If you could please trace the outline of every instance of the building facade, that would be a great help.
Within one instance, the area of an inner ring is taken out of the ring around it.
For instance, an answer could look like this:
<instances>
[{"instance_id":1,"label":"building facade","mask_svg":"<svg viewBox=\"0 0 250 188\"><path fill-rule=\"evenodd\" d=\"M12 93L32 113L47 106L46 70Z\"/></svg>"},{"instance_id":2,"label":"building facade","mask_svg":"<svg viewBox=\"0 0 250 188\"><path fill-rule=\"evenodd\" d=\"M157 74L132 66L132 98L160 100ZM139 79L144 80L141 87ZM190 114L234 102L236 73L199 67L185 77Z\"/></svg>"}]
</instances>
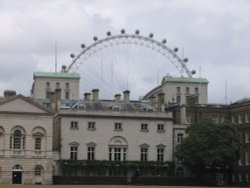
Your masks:
<instances>
[{"instance_id":1,"label":"building facade","mask_svg":"<svg viewBox=\"0 0 250 188\"><path fill-rule=\"evenodd\" d=\"M230 122L235 124L240 134L240 143L241 143L239 160L237 165L233 168L231 180L228 180L226 176L221 175L216 178L218 178L218 182L223 183L226 181L230 181L232 183L238 185L250 185L250 179L249 181L250 173L250 125L250 99L243 99L234 103L226 105L224 104L205 104L207 105L202 104L190 105L192 104L182 106L178 105L167 108L167 111L171 111L173 113L174 121L174 125L184 125L182 131L185 130L185 125L187 126L193 124L197 124L203 120L208 118L213 120L214 123L218 124L226 122ZM177 163L178 165L178 160L174 158ZM178 138L178 134L174 137ZM183 134L185 138L185 133L183 133Z\"/></svg>"},{"instance_id":2,"label":"building facade","mask_svg":"<svg viewBox=\"0 0 250 188\"><path fill-rule=\"evenodd\" d=\"M51 72L35 72L33 75L34 82L33 83L31 92L32 96L33 100L34 99L43 105L47 107L49 107L50 103L50 93L55 91L57 89L61 89L61 99L64 100L78 100L79 98L79 90L80 92L79 85L80 75L76 73L58 72L55 73Z\"/></svg>"},{"instance_id":3,"label":"building facade","mask_svg":"<svg viewBox=\"0 0 250 188\"><path fill-rule=\"evenodd\" d=\"M157 96L160 94L164 94L164 99L163 97L164 102L166 105L173 104L181 104L179 105L190 103L190 102L196 104L207 104L208 102L208 90L207 88L208 84L208 80L204 78L198 78L178 77L167 76L162 79L162 81L161 85L153 89L143 97L145 98L143 99L147 99L153 102L157 102Z\"/></svg>"},{"instance_id":4,"label":"building facade","mask_svg":"<svg viewBox=\"0 0 250 188\"><path fill-rule=\"evenodd\" d=\"M2 97L0 104L0 183L9 184L51 184L53 172L52 167L53 162L52 155L52 113L37 103L21 95L14 96Z\"/></svg>"},{"instance_id":5,"label":"building facade","mask_svg":"<svg viewBox=\"0 0 250 188\"><path fill-rule=\"evenodd\" d=\"M111 100L96 100L95 89L92 95L95 96L92 100L85 99L73 104L71 108L62 108L55 118L54 133L59 137L54 137L55 141L54 152L58 151L59 160L74 160L89 161L93 160L100 161L109 161L122 162L137 161L142 162L153 161L161 163L172 161L172 117L171 113L161 112L155 110L148 104L137 101L129 101L129 91L124 91L124 100L117 99ZM135 169L120 172L113 168L108 168L104 171L95 171L92 168L91 175L120 176L133 176ZM86 166L80 169L75 169L74 174L82 176L91 174ZM140 172L145 176L154 173L150 170ZM59 169L59 174L64 172ZM56 140L61 140L61 142L56 142Z\"/></svg>"},{"instance_id":6,"label":"building facade","mask_svg":"<svg viewBox=\"0 0 250 188\"><path fill-rule=\"evenodd\" d=\"M138 101L130 101L130 91L124 91L123 96L117 93L113 100L104 100L99 98L99 90L95 89L85 94L83 99L79 98L80 78L79 74L62 72L58 73L46 73L36 72L34 76L34 82L32 88L32 99L6 92L4 98L0 99L0 183L51 184L53 175L60 176L118 176L133 177L140 169L140 176L174 176L182 177L189 176L188 172L174 156L175 148L187 136L185 131L188 126L198 123L205 118L210 118L217 123L228 121L236 124L241 134L241 148L239 164L234 170L232 178L233 182L245 185L249 183L250 161L250 132L249 128L250 116L250 101L245 99L229 105L208 104L207 97L207 89L208 81L203 78L179 78L167 76L163 79L162 84L145 95L144 100Z\"/></svg>"}]
</instances>

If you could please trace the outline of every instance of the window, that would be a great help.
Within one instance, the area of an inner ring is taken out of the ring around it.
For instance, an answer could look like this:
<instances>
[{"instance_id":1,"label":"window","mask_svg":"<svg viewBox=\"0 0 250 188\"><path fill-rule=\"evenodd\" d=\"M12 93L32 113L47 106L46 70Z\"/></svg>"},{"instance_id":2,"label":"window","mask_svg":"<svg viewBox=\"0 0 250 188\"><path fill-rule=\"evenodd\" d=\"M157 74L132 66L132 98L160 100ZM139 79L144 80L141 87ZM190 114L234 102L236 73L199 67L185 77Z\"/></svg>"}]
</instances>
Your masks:
<instances>
[{"instance_id":1,"label":"window","mask_svg":"<svg viewBox=\"0 0 250 188\"><path fill-rule=\"evenodd\" d=\"M186 93L189 94L190 90L190 88L188 87L186 87Z\"/></svg>"},{"instance_id":2,"label":"window","mask_svg":"<svg viewBox=\"0 0 250 188\"><path fill-rule=\"evenodd\" d=\"M238 176L239 180L238 178L239 182L242 182L242 176L239 172Z\"/></svg>"},{"instance_id":3,"label":"window","mask_svg":"<svg viewBox=\"0 0 250 188\"><path fill-rule=\"evenodd\" d=\"M45 108L50 108L50 103L44 102L43 105Z\"/></svg>"},{"instance_id":4,"label":"window","mask_svg":"<svg viewBox=\"0 0 250 188\"><path fill-rule=\"evenodd\" d=\"M242 118L240 114L238 116L238 123L241 124L242 124Z\"/></svg>"},{"instance_id":5,"label":"window","mask_svg":"<svg viewBox=\"0 0 250 188\"><path fill-rule=\"evenodd\" d=\"M235 174L233 172L232 177L232 182L235 182Z\"/></svg>"},{"instance_id":6,"label":"window","mask_svg":"<svg viewBox=\"0 0 250 188\"><path fill-rule=\"evenodd\" d=\"M36 166L35 169L35 173L34 171L35 176L40 176L38 177L42 176L42 170L43 170L41 166Z\"/></svg>"},{"instance_id":7,"label":"window","mask_svg":"<svg viewBox=\"0 0 250 188\"><path fill-rule=\"evenodd\" d=\"M178 167L176 170L176 176L179 177L184 177L184 169L182 167Z\"/></svg>"},{"instance_id":8,"label":"window","mask_svg":"<svg viewBox=\"0 0 250 188\"><path fill-rule=\"evenodd\" d=\"M148 124L143 123L142 125L141 123L141 131L146 132L148 131Z\"/></svg>"},{"instance_id":9,"label":"window","mask_svg":"<svg viewBox=\"0 0 250 188\"><path fill-rule=\"evenodd\" d=\"M199 96L195 96L195 104L198 104L199 102Z\"/></svg>"},{"instance_id":10,"label":"window","mask_svg":"<svg viewBox=\"0 0 250 188\"><path fill-rule=\"evenodd\" d=\"M238 161L238 165L241 166L242 166L242 162L241 157Z\"/></svg>"},{"instance_id":11,"label":"window","mask_svg":"<svg viewBox=\"0 0 250 188\"><path fill-rule=\"evenodd\" d=\"M225 123L225 117L223 116L219 116L219 122L220 124Z\"/></svg>"},{"instance_id":12,"label":"window","mask_svg":"<svg viewBox=\"0 0 250 188\"><path fill-rule=\"evenodd\" d=\"M164 160L164 148L157 148L157 161L159 162L163 162Z\"/></svg>"},{"instance_id":13,"label":"window","mask_svg":"<svg viewBox=\"0 0 250 188\"><path fill-rule=\"evenodd\" d=\"M114 160L117 161L121 161L121 148L114 148Z\"/></svg>"},{"instance_id":14,"label":"window","mask_svg":"<svg viewBox=\"0 0 250 188\"><path fill-rule=\"evenodd\" d=\"M199 91L198 87L195 88L195 93L198 93Z\"/></svg>"},{"instance_id":15,"label":"window","mask_svg":"<svg viewBox=\"0 0 250 188\"><path fill-rule=\"evenodd\" d=\"M250 121L250 117L248 113L246 113L245 116L245 123L249 123Z\"/></svg>"},{"instance_id":16,"label":"window","mask_svg":"<svg viewBox=\"0 0 250 188\"><path fill-rule=\"evenodd\" d=\"M35 137L35 150L41 150L42 138L40 137Z\"/></svg>"},{"instance_id":17,"label":"window","mask_svg":"<svg viewBox=\"0 0 250 188\"><path fill-rule=\"evenodd\" d=\"M10 140L10 149L18 150L23 149L24 149L25 145L25 138L22 134L20 130L15 130L13 134L11 135Z\"/></svg>"},{"instance_id":18,"label":"window","mask_svg":"<svg viewBox=\"0 0 250 188\"><path fill-rule=\"evenodd\" d=\"M96 128L95 126L95 122L88 122L88 129L91 129L92 130Z\"/></svg>"},{"instance_id":19,"label":"window","mask_svg":"<svg viewBox=\"0 0 250 188\"><path fill-rule=\"evenodd\" d=\"M76 146L71 146L70 149L70 159L73 160L77 160L78 156L77 158L78 152L78 147Z\"/></svg>"},{"instance_id":20,"label":"window","mask_svg":"<svg viewBox=\"0 0 250 188\"><path fill-rule=\"evenodd\" d=\"M249 182L249 173L248 175L246 172L245 177L246 182Z\"/></svg>"},{"instance_id":21,"label":"window","mask_svg":"<svg viewBox=\"0 0 250 188\"><path fill-rule=\"evenodd\" d=\"M212 116L212 120L214 124L218 124L219 122L219 117L217 115L213 115L215 116Z\"/></svg>"},{"instance_id":22,"label":"window","mask_svg":"<svg viewBox=\"0 0 250 188\"><path fill-rule=\"evenodd\" d=\"M245 132L245 143L250 143L250 132Z\"/></svg>"},{"instance_id":23,"label":"window","mask_svg":"<svg viewBox=\"0 0 250 188\"><path fill-rule=\"evenodd\" d=\"M65 88L68 89L70 88L70 83L65 83Z\"/></svg>"},{"instance_id":24,"label":"window","mask_svg":"<svg viewBox=\"0 0 250 188\"><path fill-rule=\"evenodd\" d=\"M71 121L70 126L71 129L79 129L78 122L79 121Z\"/></svg>"},{"instance_id":25,"label":"window","mask_svg":"<svg viewBox=\"0 0 250 188\"><path fill-rule=\"evenodd\" d=\"M122 130L122 123L115 123L114 126L115 126L114 129L120 131Z\"/></svg>"},{"instance_id":26,"label":"window","mask_svg":"<svg viewBox=\"0 0 250 188\"><path fill-rule=\"evenodd\" d=\"M180 93L181 92L181 88L179 87L177 87L176 90L177 93Z\"/></svg>"},{"instance_id":27,"label":"window","mask_svg":"<svg viewBox=\"0 0 250 188\"><path fill-rule=\"evenodd\" d=\"M49 91L45 91L45 98L48 99L50 98L50 92Z\"/></svg>"},{"instance_id":28,"label":"window","mask_svg":"<svg viewBox=\"0 0 250 188\"><path fill-rule=\"evenodd\" d=\"M109 150L109 160L120 161L125 161L126 159L126 148L122 147L110 147Z\"/></svg>"},{"instance_id":29,"label":"window","mask_svg":"<svg viewBox=\"0 0 250 188\"><path fill-rule=\"evenodd\" d=\"M250 165L250 151L246 151L245 154L245 164L246 166Z\"/></svg>"},{"instance_id":30,"label":"window","mask_svg":"<svg viewBox=\"0 0 250 188\"><path fill-rule=\"evenodd\" d=\"M141 148L141 161L147 161L148 159L148 148Z\"/></svg>"},{"instance_id":31,"label":"window","mask_svg":"<svg viewBox=\"0 0 250 188\"><path fill-rule=\"evenodd\" d=\"M164 132L164 124L158 124L157 127L157 131L160 132Z\"/></svg>"},{"instance_id":32,"label":"window","mask_svg":"<svg viewBox=\"0 0 250 188\"><path fill-rule=\"evenodd\" d=\"M56 82L56 88L59 89L60 87L60 83L58 82Z\"/></svg>"},{"instance_id":33,"label":"window","mask_svg":"<svg viewBox=\"0 0 250 188\"><path fill-rule=\"evenodd\" d=\"M177 95L176 99L176 103L180 104L181 102L181 96L179 95Z\"/></svg>"},{"instance_id":34,"label":"window","mask_svg":"<svg viewBox=\"0 0 250 188\"><path fill-rule=\"evenodd\" d=\"M21 145L22 139L21 131L17 130L14 132L14 138L13 149L21 149Z\"/></svg>"},{"instance_id":35,"label":"window","mask_svg":"<svg viewBox=\"0 0 250 188\"><path fill-rule=\"evenodd\" d=\"M88 147L88 160L95 160L95 147Z\"/></svg>"},{"instance_id":36,"label":"window","mask_svg":"<svg viewBox=\"0 0 250 188\"><path fill-rule=\"evenodd\" d=\"M71 92L67 91L65 93L65 99L70 99L70 93Z\"/></svg>"},{"instance_id":37,"label":"window","mask_svg":"<svg viewBox=\"0 0 250 188\"><path fill-rule=\"evenodd\" d=\"M183 133L178 133L177 136L177 142L178 144L182 143L183 139L183 135L184 137Z\"/></svg>"},{"instance_id":38,"label":"window","mask_svg":"<svg viewBox=\"0 0 250 188\"><path fill-rule=\"evenodd\" d=\"M50 82L46 82L46 88L49 89L50 87Z\"/></svg>"}]
</instances>

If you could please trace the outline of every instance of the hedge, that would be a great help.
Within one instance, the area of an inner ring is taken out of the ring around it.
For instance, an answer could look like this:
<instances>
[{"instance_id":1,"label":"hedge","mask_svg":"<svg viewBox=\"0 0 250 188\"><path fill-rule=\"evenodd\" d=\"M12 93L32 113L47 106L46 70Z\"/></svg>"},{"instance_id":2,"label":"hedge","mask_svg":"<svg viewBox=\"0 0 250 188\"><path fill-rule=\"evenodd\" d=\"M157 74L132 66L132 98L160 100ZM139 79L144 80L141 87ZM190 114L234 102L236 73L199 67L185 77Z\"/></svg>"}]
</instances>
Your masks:
<instances>
[{"instance_id":1,"label":"hedge","mask_svg":"<svg viewBox=\"0 0 250 188\"><path fill-rule=\"evenodd\" d=\"M217 184L214 180L205 178L188 178L166 177L162 177L158 176L150 177L144 177L134 178L124 177L104 176L54 176L53 179L54 184L94 184L99 185L97 184L110 185L124 185L128 184L149 185L187 185L191 186L206 185L213 186Z\"/></svg>"}]
</instances>

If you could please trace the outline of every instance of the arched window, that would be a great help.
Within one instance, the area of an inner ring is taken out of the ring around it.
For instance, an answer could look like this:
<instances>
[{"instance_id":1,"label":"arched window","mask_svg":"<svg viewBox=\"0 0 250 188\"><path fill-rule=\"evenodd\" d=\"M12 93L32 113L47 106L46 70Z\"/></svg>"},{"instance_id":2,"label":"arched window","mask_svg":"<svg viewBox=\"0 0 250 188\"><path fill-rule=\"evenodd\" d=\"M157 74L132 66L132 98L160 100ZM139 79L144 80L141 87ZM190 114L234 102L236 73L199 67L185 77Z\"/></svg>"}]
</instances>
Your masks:
<instances>
[{"instance_id":1,"label":"arched window","mask_svg":"<svg viewBox=\"0 0 250 188\"><path fill-rule=\"evenodd\" d=\"M25 148L25 133L22 127L15 127L12 132L11 136L10 137L10 149L19 150L21 150Z\"/></svg>"},{"instance_id":2,"label":"arched window","mask_svg":"<svg viewBox=\"0 0 250 188\"><path fill-rule=\"evenodd\" d=\"M126 159L128 144L127 140L125 138L118 136L114 136L116 137L111 138L109 142L109 160L120 161L125 161Z\"/></svg>"},{"instance_id":3,"label":"arched window","mask_svg":"<svg viewBox=\"0 0 250 188\"><path fill-rule=\"evenodd\" d=\"M43 170L44 169L40 166L35 166L35 171L34 172L35 176L40 176L38 177L42 176Z\"/></svg>"},{"instance_id":4,"label":"arched window","mask_svg":"<svg viewBox=\"0 0 250 188\"><path fill-rule=\"evenodd\" d=\"M44 145L43 141L44 143L43 139L46 134L46 130L44 128L40 127L36 127L32 130L32 134L34 138L34 149L35 151L39 151L43 150L43 145Z\"/></svg>"},{"instance_id":5,"label":"arched window","mask_svg":"<svg viewBox=\"0 0 250 188\"><path fill-rule=\"evenodd\" d=\"M20 130L16 130L15 132L14 130L13 139L13 149L21 149L22 137L21 131Z\"/></svg>"}]
</instances>

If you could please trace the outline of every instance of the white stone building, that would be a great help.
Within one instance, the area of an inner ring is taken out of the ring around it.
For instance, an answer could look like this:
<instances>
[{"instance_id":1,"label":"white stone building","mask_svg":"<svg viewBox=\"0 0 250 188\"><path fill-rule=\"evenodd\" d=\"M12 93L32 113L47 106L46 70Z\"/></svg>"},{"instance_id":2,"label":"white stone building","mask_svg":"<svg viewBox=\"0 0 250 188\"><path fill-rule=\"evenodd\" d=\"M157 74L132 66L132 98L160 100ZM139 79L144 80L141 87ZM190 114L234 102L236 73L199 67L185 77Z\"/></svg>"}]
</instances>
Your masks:
<instances>
[{"instance_id":1,"label":"white stone building","mask_svg":"<svg viewBox=\"0 0 250 188\"><path fill-rule=\"evenodd\" d=\"M9 184L52 184L52 166L53 162L52 157L52 117L52 113L37 103L21 95L13 96L6 95L6 97L0 99L0 183Z\"/></svg>"},{"instance_id":2,"label":"white stone building","mask_svg":"<svg viewBox=\"0 0 250 188\"><path fill-rule=\"evenodd\" d=\"M161 85L153 89L147 94L145 95L144 99L148 99L152 101L157 103L157 96L160 94L164 94L164 98L163 99L165 104L171 104L175 103L180 104L180 105L189 103L202 104L207 104L208 100L208 88L207 90L208 83L207 79L203 78L198 78L178 77L167 76L163 78Z\"/></svg>"},{"instance_id":3,"label":"white stone building","mask_svg":"<svg viewBox=\"0 0 250 188\"><path fill-rule=\"evenodd\" d=\"M61 94L60 98L64 100L78 100L79 98L79 85L80 75L76 73L58 72L35 72L33 76L34 81L33 83L31 92L34 99L39 102L43 105L47 107L49 107L50 101L50 92L54 92L57 89L61 89Z\"/></svg>"},{"instance_id":4,"label":"white stone building","mask_svg":"<svg viewBox=\"0 0 250 188\"><path fill-rule=\"evenodd\" d=\"M72 160L127 161L156 161L161 162L172 161L173 154L172 151L172 114L154 110L149 104L138 101L129 101L129 91L124 91L124 99L120 101L120 95L117 95L115 100L98 100L98 90L93 90L93 100L86 98L72 105L71 108L61 109L55 118L54 137L54 148L58 153L59 159L64 160ZM113 169L104 171L102 175L121 175L121 172L118 173ZM89 171L83 170L75 172L78 175L89 175ZM147 171L143 175L150 175L151 172ZM132 175L133 172L128 172L127 176ZM100 175L94 172L91 174Z\"/></svg>"}]
</instances>

